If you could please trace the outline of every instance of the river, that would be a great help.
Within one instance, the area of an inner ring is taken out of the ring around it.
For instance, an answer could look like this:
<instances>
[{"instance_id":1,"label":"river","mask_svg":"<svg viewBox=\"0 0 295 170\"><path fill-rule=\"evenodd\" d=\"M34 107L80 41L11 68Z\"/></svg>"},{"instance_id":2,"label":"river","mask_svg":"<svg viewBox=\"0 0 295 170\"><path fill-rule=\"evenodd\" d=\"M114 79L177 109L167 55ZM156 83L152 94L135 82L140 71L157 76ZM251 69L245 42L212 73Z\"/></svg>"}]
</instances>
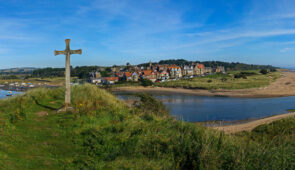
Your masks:
<instances>
[{"instance_id":1,"label":"river","mask_svg":"<svg viewBox=\"0 0 295 170\"><path fill-rule=\"evenodd\" d=\"M288 97L268 98L239 98L217 97L211 97L190 95L180 94L173 94L169 95L165 94L153 93L155 94L151 94L163 102L169 109L171 114L179 119L186 121L192 122L215 121L233 121L246 120L257 119L285 113L287 109L295 109L295 96ZM119 98L123 100L136 99L130 93L122 92L116 92L115 94ZM5 98L8 91L0 89L0 98ZM22 92L13 92L14 96Z\"/></svg>"},{"instance_id":2,"label":"river","mask_svg":"<svg viewBox=\"0 0 295 170\"><path fill-rule=\"evenodd\" d=\"M287 109L295 108L295 96L288 97L270 98L239 98L217 97L210 97L189 95L179 94L166 95L158 94L151 94L161 101L170 109L171 114L179 119L186 121L192 122L213 121L235 121L257 119L285 113ZM119 98L124 100L133 99L134 101L134 97L130 93L122 92L116 92L116 94Z\"/></svg>"},{"instance_id":3,"label":"river","mask_svg":"<svg viewBox=\"0 0 295 170\"><path fill-rule=\"evenodd\" d=\"M8 96L6 96L8 92L9 91L0 89L0 99L6 98ZM23 92L17 92L13 91L13 95L16 95L21 93Z\"/></svg>"}]
</instances>

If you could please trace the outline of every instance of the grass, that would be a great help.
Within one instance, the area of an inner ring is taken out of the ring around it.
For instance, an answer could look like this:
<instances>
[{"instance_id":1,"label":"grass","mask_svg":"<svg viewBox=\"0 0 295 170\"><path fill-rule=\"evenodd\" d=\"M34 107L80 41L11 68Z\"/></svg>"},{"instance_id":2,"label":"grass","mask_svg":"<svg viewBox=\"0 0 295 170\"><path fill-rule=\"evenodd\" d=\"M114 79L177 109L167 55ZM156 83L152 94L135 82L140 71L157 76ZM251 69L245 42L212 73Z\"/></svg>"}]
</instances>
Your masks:
<instances>
[{"instance_id":1,"label":"grass","mask_svg":"<svg viewBox=\"0 0 295 170\"><path fill-rule=\"evenodd\" d=\"M268 85L275 80L280 77L280 72L271 72L265 75L259 73L259 70L252 70L248 71L243 71L243 73L247 75L246 78L235 78L235 75L237 75L241 73L240 71L236 71L230 72L227 74L215 74L207 76L201 77L197 77L192 79L180 80L165 82L158 83L154 84L157 86L164 87L171 87L175 88L178 87L192 89L209 89L207 90L216 89L241 89L254 88L263 87ZM250 74L253 73L252 75Z\"/></svg>"},{"instance_id":2,"label":"grass","mask_svg":"<svg viewBox=\"0 0 295 170\"><path fill-rule=\"evenodd\" d=\"M139 82L127 81L120 81L115 84L113 85L110 85L110 87L124 87L129 86L127 87L132 86L140 86L140 83Z\"/></svg>"},{"instance_id":3,"label":"grass","mask_svg":"<svg viewBox=\"0 0 295 170\"><path fill-rule=\"evenodd\" d=\"M0 84L5 84L7 81L9 84L12 83L18 82L19 84L24 83L32 83L36 85L40 84L43 85L46 83L48 85L59 86L63 86L65 81L64 77L53 77L51 78L29 78L24 80L20 78L16 79L12 79L6 80L0 79ZM77 78L73 77L72 76L72 81Z\"/></svg>"},{"instance_id":4,"label":"grass","mask_svg":"<svg viewBox=\"0 0 295 170\"><path fill-rule=\"evenodd\" d=\"M295 139L295 118L286 119L258 127L251 132L245 132L234 135L228 135L196 125L175 120L169 116L161 103L145 95L140 95L142 101L132 109L106 91L90 85L72 87L72 102L77 112L62 113L56 114L55 110L62 105L64 89L37 89L30 91L23 95L0 101L0 166L4 169L295 169Z\"/></svg>"}]
</instances>

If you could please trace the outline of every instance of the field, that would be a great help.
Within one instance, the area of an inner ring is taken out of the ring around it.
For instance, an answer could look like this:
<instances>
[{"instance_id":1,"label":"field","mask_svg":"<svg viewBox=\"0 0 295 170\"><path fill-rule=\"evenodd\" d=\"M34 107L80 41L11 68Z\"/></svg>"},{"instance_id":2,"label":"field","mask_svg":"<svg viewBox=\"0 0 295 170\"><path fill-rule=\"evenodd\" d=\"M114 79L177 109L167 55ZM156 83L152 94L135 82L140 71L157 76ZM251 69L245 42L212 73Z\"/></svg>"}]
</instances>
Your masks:
<instances>
[{"instance_id":1,"label":"field","mask_svg":"<svg viewBox=\"0 0 295 170\"><path fill-rule=\"evenodd\" d=\"M177 87L181 88L194 89L205 89L209 90L216 89L243 89L252 88L263 87L268 85L275 80L280 77L280 72L271 72L265 75L259 73L259 70L251 70L249 71L234 71L230 72L227 74L215 74L207 76L201 77L197 77L192 79L180 80L165 82L157 83L154 85L161 87L171 87L175 88ZM239 75L243 72L246 76L245 77L235 78L235 75Z\"/></svg>"},{"instance_id":2,"label":"field","mask_svg":"<svg viewBox=\"0 0 295 170\"><path fill-rule=\"evenodd\" d=\"M46 83L47 85L58 86L62 86L64 85L64 81L65 81L63 77L54 77L52 78L32 78L24 79L24 80L19 78L17 79L12 79L6 80L0 79L0 84L5 84L6 82L10 84L11 83L13 83L18 82L19 84L24 83L31 83L37 85L40 83L42 85L44 85ZM73 81L76 78L72 78Z\"/></svg>"},{"instance_id":3,"label":"field","mask_svg":"<svg viewBox=\"0 0 295 170\"><path fill-rule=\"evenodd\" d=\"M141 102L134 107L129 107L108 92L91 85L85 85L72 87L72 102L76 112L56 113L56 109L62 106L64 89L60 88L54 89L34 89L20 96L0 101L0 166L4 169L295 169L295 117L274 122L268 125L263 125L256 128L251 132L244 132L234 135L230 135L197 125L174 120L169 115L163 104L146 95L141 95Z\"/></svg>"}]
</instances>

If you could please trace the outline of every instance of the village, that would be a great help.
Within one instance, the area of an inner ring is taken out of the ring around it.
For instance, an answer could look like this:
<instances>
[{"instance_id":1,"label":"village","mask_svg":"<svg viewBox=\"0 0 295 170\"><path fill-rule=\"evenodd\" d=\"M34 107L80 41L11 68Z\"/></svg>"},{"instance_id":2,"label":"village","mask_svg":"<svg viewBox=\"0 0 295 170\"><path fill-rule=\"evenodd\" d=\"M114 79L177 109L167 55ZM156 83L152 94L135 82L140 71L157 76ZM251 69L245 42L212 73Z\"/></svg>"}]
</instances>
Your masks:
<instances>
[{"instance_id":1,"label":"village","mask_svg":"<svg viewBox=\"0 0 295 170\"><path fill-rule=\"evenodd\" d=\"M153 65L151 61L148 66L138 66L136 65L132 66L128 62L126 66L113 66L111 69L111 75L107 77L102 77L100 72L105 70L103 67L98 70L90 73L89 78L89 82L93 84L100 85L110 85L114 84L118 82L137 82L144 79L148 79L152 82L158 82L173 81L181 79L187 79L202 76L210 75L216 73L225 73L225 69L224 66L218 66L214 68L210 67L205 67L204 64L197 63L193 63L189 65L178 66L174 64L172 65L167 64L161 65L159 64Z\"/></svg>"}]
</instances>

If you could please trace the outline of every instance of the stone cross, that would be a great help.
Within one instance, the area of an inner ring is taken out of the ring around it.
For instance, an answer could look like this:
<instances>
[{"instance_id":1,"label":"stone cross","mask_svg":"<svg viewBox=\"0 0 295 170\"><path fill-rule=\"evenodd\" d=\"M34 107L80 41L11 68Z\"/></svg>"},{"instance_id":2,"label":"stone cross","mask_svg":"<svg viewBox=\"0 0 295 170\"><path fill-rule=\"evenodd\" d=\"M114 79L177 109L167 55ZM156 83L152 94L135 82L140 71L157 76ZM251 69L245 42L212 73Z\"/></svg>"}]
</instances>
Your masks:
<instances>
[{"instance_id":1,"label":"stone cross","mask_svg":"<svg viewBox=\"0 0 295 170\"><path fill-rule=\"evenodd\" d=\"M66 49L63 51L56 51L55 49L54 53L55 57L56 55L60 55L62 54L66 56L65 65L65 99L65 105L63 109L66 111L70 108L71 100L71 94L70 77L70 55L73 54L82 54L82 50L81 49L75 50L71 50L70 47L70 39L67 39L65 40L66 44Z\"/></svg>"}]
</instances>

